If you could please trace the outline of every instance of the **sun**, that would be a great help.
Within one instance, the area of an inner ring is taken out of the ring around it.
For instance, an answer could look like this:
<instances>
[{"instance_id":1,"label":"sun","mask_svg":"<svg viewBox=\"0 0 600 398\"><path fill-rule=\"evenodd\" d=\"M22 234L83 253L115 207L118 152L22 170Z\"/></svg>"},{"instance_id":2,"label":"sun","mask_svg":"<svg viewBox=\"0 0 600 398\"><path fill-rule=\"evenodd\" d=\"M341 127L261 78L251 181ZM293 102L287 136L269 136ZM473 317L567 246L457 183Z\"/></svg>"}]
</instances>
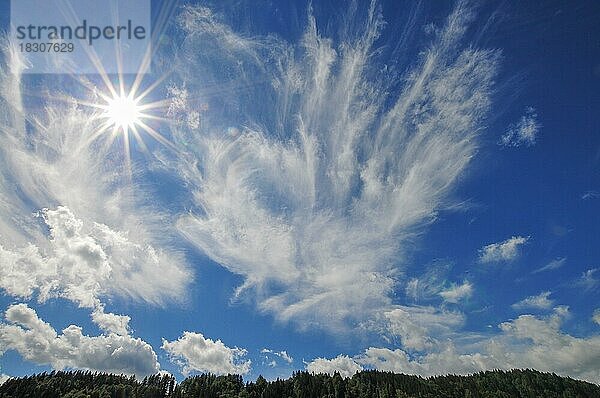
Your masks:
<instances>
[{"instance_id":1,"label":"sun","mask_svg":"<svg viewBox=\"0 0 600 398\"><path fill-rule=\"evenodd\" d=\"M128 129L133 129L140 125L140 123L144 117L142 109L137 100L128 96L116 96L107 100L107 104L103 107L104 111L103 117L107 119L107 123L111 127L122 130L123 133L127 133Z\"/></svg>"},{"instance_id":2,"label":"sun","mask_svg":"<svg viewBox=\"0 0 600 398\"><path fill-rule=\"evenodd\" d=\"M148 101L148 94L158 85L159 81L154 82L145 91L138 93L140 81L138 77L132 86L128 90L120 76L117 88L105 77L106 89L102 91L92 85L88 85L93 95L93 100L83 100L76 103L90 107L96 110L92 115L92 119L99 122L94 129L89 132L85 144L90 145L97 140L103 137L104 148L109 149L118 137L123 145L124 165L128 178L132 177L131 165L132 161L132 141L136 143L135 149L141 151L148 156L150 152L144 140L144 135L148 136L174 151L178 148L152 126L160 125L162 121L168 124L170 120L160 116L169 104L169 100Z\"/></svg>"},{"instance_id":3,"label":"sun","mask_svg":"<svg viewBox=\"0 0 600 398\"><path fill-rule=\"evenodd\" d=\"M178 152L177 146L164 136L160 131L168 133L172 121L169 117L168 110L172 100L168 98L157 98L152 93L170 74L165 73L156 77L152 82L147 80L153 76L149 71L152 51L149 45L137 72L132 79L121 72L120 66L117 74L107 74L101 61L93 51L88 54L96 67L99 80L84 78L76 78L76 81L89 90L86 98L72 100L76 104L93 109L89 114L93 127L86 132L83 145L88 146L98 142L102 151L109 151L115 142L122 144L123 148L123 160L127 175L131 178L132 154L140 152L146 155L152 154L145 141L149 137L173 151ZM121 65L120 57L121 53L116 53L117 63Z\"/></svg>"},{"instance_id":4,"label":"sun","mask_svg":"<svg viewBox=\"0 0 600 398\"><path fill-rule=\"evenodd\" d=\"M96 130L91 133L88 139L88 144L103 136L107 137L106 145L110 146L117 137L122 136L127 164L130 162L130 138L134 139L142 151L147 152L147 148L141 134L147 134L162 144L174 150L176 149L173 144L152 127L151 121L169 121L156 114L168 104L168 100L147 101L146 97L156 84L137 95L137 82L129 91L125 88L123 82L119 82L120 90L115 89L112 83L108 82L106 92L101 92L93 88L96 97L94 101L83 101L82 104L98 109L93 118L100 121Z\"/></svg>"}]
</instances>

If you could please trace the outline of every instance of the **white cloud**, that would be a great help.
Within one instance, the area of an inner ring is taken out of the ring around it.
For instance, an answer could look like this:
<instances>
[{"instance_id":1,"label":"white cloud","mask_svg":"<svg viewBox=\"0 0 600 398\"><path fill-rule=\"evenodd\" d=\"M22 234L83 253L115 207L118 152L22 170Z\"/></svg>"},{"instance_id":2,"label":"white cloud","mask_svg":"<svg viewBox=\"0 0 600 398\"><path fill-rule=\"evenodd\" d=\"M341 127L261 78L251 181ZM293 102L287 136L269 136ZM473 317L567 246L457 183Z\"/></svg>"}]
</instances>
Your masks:
<instances>
[{"instance_id":1,"label":"white cloud","mask_svg":"<svg viewBox=\"0 0 600 398\"><path fill-rule=\"evenodd\" d=\"M507 349L502 346L492 346L491 351L507 364L514 364L520 367L534 368L541 371L547 371L579 378L596 383L600 382L600 336L593 336L586 338L580 338L574 337L560 331L560 326L563 316L558 312L549 318L543 319L537 318L531 315L523 315L513 321L504 323L500 325L507 338L525 342L525 347L514 346Z\"/></svg>"},{"instance_id":2,"label":"white cloud","mask_svg":"<svg viewBox=\"0 0 600 398\"><path fill-rule=\"evenodd\" d=\"M419 287L420 282L419 278L411 278L406 285L405 292L406 296L410 298L414 301L418 301L417 300L419 296L420 289L420 285Z\"/></svg>"},{"instance_id":3,"label":"white cloud","mask_svg":"<svg viewBox=\"0 0 600 398\"><path fill-rule=\"evenodd\" d=\"M531 308L540 309L547 309L551 308L553 304L553 300L549 299L551 293L550 291L546 291L534 296L530 296L512 305L512 308L517 309Z\"/></svg>"},{"instance_id":4,"label":"white cloud","mask_svg":"<svg viewBox=\"0 0 600 398\"><path fill-rule=\"evenodd\" d=\"M473 292L473 288L471 283L466 280L463 284L459 285L454 285L448 289L444 290L439 293L442 298L446 301L452 303L457 303L463 299L470 298Z\"/></svg>"},{"instance_id":5,"label":"white cloud","mask_svg":"<svg viewBox=\"0 0 600 398\"><path fill-rule=\"evenodd\" d=\"M446 335L464 323L464 317L463 313L435 309L434 307L426 306L396 306L398 307L384 313L387 320L386 331L401 338L402 346L407 349L420 351L432 348L437 344L436 336L442 336Z\"/></svg>"},{"instance_id":6,"label":"white cloud","mask_svg":"<svg viewBox=\"0 0 600 398\"><path fill-rule=\"evenodd\" d=\"M532 273L538 273L546 271L551 270L557 269L561 267L565 264L567 259L566 257L561 257L563 258L557 258L551 261L547 264L533 271Z\"/></svg>"},{"instance_id":7,"label":"white cloud","mask_svg":"<svg viewBox=\"0 0 600 398\"><path fill-rule=\"evenodd\" d=\"M440 293L445 287L449 273L452 267L451 263L441 260L436 260L425 267L425 271L416 278L411 278L406 285L405 292L406 296L415 302L424 301L429 301L438 299Z\"/></svg>"},{"instance_id":8,"label":"white cloud","mask_svg":"<svg viewBox=\"0 0 600 398\"><path fill-rule=\"evenodd\" d=\"M510 147L531 146L535 145L541 125L538 121L538 117L534 108L529 107L519 121L519 122L514 125L510 126L509 130L502 136L499 142L499 145Z\"/></svg>"},{"instance_id":9,"label":"white cloud","mask_svg":"<svg viewBox=\"0 0 600 398\"><path fill-rule=\"evenodd\" d=\"M71 324L59 334L50 325L39 318L34 310L30 308L25 304L16 304L9 307L6 312L6 319L10 324L0 324L0 352L3 353L8 350L15 350L26 360L39 364L49 365L56 369L72 368L106 372L133 374L141 377L159 372L159 366L156 355L150 345L138 338L113 334L90 337L83 334L80 327Z\"/></svg>"},{"instance_id":10,"label":"white cloud","mask_svg":"<svg viewBox=\"0 0 600 398\"><path fill-rule=\"evenodd\" d=\"M100 327L104 332L109 333L113 333L124 336L129 334L129 323L131 319L129 316L123 315L118 315L111 313L106 313L103 306L98 306L92 313L92 321Z\"/></svg>"},{"instance_id":11,"label":"white cloud","mask_svg":"<svg viewBox=\"0 0 600 398\"><path fill-rule=\"evenodd\" d=\"M420 375L423 376L430 376L450 373L455 374L466 374L475 372L486 369L485 357L479 354L462 354L457 351L453 344L448 343L439 351L430 352L420 356L412 357L406 352L400 349L391 350L386 348L369 347L364 353L356 358L359 363L373 367L378 370Z\"/></svg>"},{"instance_id":12,"label":"white cloud","mask_svg":"<svg viewBox=\"0 0 600 398\"><path fill-rule=\"evenodd\" d=\"M599 268L592 268L583 272L579 278L575 282L575 286L579 286L588 291L596 289L600 284L600 279L598 278L598 274Z\"/></svg>"},{"instance_id":13,"label":"white cloud","mask_svg":"<svg viewBox=\"0 0 600 398\"><path fill-rule=\"evenodd\" d=\"M293 362L293 358L285 351L281 351L278 353L275 354L278 355L287 362L291 364Z\"/></svg>"},{"instance_id":14,"label":"white cloud","mask_svg":"<svg viewBox=\"0 0 600 398\"><path fill-rule=\"evenodd\" d=\"M594 311L593 316L592 318L594 322L596 322L599 326L600 324L600 308Z\"/></svg>"},{"instance_id":15,"label":"white cloud","mask_svg":"<svg viewBox=\"0 0 600 398\"><path fill-rule=\"evenodd\" d=\"M144 246L131 241L127 233L113 230L106 225L95 223L87 223L76 217L69 208L60 206L53 210L45 209L39 214L49 230L49 237L45 245L40 247L30 244L13 250L9 250L0 245L0 264L4 271L0 277L0 286L10 295L22 298L29 298L37 291L39 301L43 302L51 297L62 297L73 301L83 307L98 307L101 296L111 293L117 293L159 304L165 294L169 296L173 292L165 293L172 289L182 294L181 289L187 282L188 273L182 269L174 268L170 262L169 254L150 246ZM165 272L169 274L169 278L161 277Z\"/></svg>"},{"instance_id":16,"label":"white cloud","mask_svg":"<svg viewBox=\"0 0 600 398\"><path fill-rule=\"evenodd\" d=\"M506 261L513 261L520 255L520 247L529 241L529 237L514 236L502 242L490 244L483 247L480 251L479 261L482 263L486 263Z\"/></svg>"},{"instance_id":17,"label":"white cloud","mask_svg":"<svg viewBox=\"0 0 600 398\"><path fill-rule=\"evenodd\" d=\"M282 359L289 364L293 363L293 358L284 350L280 351L270 350L272 349L263 348L260 353L274 355Z\"/></svg>"},{"instance_id":18,"label":"white cloud","mask_svg":"<svg viewBox=\"0 0 600 398\"><path fill-rule=\"evenodd\" d=\"M162 348L169 354L171 361L177 364L181 367L182 375L187 376L194 371L201 372L210 372L216 374L247 374L250 370L251 360L243 361L248 351L236 347L230 348L219 340L214 341L205 337L199 333L189 332L185 331L179 339L171 342L163 339Z\"/></svg>"},{"instance_id":19,"label":"white cloud","mask_svg":"<svg viewBox=\"0 0 600 398\"><path fill-rule=\"evenodd\" d=\"M362 366L353 359L344 355L339 355L338 357L331 359L318 358L306 364L306 370L311 373L318 374L328 374L332 375L336 372L338 373L344 378L352 377L357 372L363 370Z\"/></svg>"},{"instance_id":20,"label":"white cloud","mask_svg":"<svg viewBox=\"0 0 600 398\"><path fill-rule=\"evenodd\" d=\"M557 307L552 315L544 318L539 318L532 315L521 315L515 320L499 324L501 333L490 337L474 336L473 342L459 346L451 341L440 343L435 349L423 354L412 355L400 349L394 349L371 347L352 359L360 364L382 370L429 376L451 373L456 374L465 374L494 369L531 368L541 371L552 372L596 383L600 382L600 336L593 336L585 338L574 337L560 330L562 319L569 314L565 307Z\"/></svg>"},{"instance_id":21,"label":"white cloud","mask_svg":"<svg viewBox=\"0 0 600 398\"><path fill-rule=\"evenodd\" d=\"M403 254L413 246L416 237L435 219L438 211L452 204L448 198L475 152L477 138L490 105L490 94L499 53L477 49L461 41L473 15L461 2L404 78L384 74L376 81L371 79L374 45L384 23L374 6L368 11L362 32L335 40L322 36L312 15L299 48L272 37L241 37L207 9L188 7L182 18L187 54L203 54L197 59L187 56L180 69L190 96L201 95L206 80L229 84L229 76L239 76L239 86L257 87L244 80L246 76L273 84L269 87L262 85L249 96L224 90L218 94L224 106L218 122L199 132L182 126L174 132L176 140L187 144L177 164L172 165L192 188L196 209L179 219L177 226L187 239L220 265L245 278L237 294L253 297L259 309L274 314L279 321L297 321L302 327L317 326L347 330L346 323L356 323L391 304L391 293L401 277L399 269L405 266ZM221 133L223 126L247 126L232 134ZM386 92L400 92L396 97L386 96ZM404 81L400 90L390 87ZM253 120L254 114L268 117ZM204 160L198 167L196 159Z\"/></svg>"}]
</instances>

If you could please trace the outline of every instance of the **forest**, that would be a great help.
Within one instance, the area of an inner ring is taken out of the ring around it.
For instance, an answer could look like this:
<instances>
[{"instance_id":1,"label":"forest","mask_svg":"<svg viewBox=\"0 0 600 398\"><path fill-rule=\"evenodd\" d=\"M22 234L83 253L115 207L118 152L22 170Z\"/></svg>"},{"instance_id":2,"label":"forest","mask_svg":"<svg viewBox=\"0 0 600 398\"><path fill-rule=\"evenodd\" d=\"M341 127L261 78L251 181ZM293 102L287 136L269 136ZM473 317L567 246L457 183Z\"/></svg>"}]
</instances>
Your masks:
<instances>
[{"instance_id":1,"label":"forest","mask_svg":"<svg viewBox=\"0 0 600 398\"><path fill-rule=\"evenodd\" d=\"M423 378L418 376L368 370L357 373L352 378L343 378L338 374L331 375L296 372L288 379L268 381L260 375L256 381L245 383L240 375L217 376L210 374L190 376L178 384L173 376L166 374L158 374L139 380L132 376L118 375L85 371L56 371L19 378L10 379L0 386L0 398L17 397L46 398L62 397L71 398L228 398L240 397L271 398L339 398L346 397L351 398L466 397L543 397L547 398L558 397L600 397L600 386L594 384L533 370L489 371L467 376L452 375Z\"/></svg>"}]
</instances>

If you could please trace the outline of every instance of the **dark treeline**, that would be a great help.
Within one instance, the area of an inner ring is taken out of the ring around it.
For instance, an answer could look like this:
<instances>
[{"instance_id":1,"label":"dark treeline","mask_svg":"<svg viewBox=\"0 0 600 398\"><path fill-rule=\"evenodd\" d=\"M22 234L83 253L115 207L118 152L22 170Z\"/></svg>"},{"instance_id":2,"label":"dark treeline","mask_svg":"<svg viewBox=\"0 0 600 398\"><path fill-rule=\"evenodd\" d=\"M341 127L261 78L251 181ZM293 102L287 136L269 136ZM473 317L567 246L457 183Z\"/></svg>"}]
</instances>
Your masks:
<instances>
[{"instance_id":1,"label":"dark treeline","mask_svg":"<svg viewBox=\"0 0 600 398\"><path fill-rule=\"evenodd\" d=\"M245 397L268 398L340 398L345 397L364 398L451 397L549 397L600 397L600 386L564 377L532 370L513 370L509 371L489 371L467 376L449 375L429 378L375 371L364 371L356 374L351 378L344 379L338 373L332 376L321 374L315 375L304 372L298 372L288 379L268 382L261 376L254 382L244 383L242 377L237 375L219 376L208 374L189 377L178 385L171 375L153 375L140 381L128 376L82 371L45 373L6 381L0 388L0 398L16 397L49 398L59 397L78 398L90 397L97 398L197 398Z\"/></svg>"}]
</instances>

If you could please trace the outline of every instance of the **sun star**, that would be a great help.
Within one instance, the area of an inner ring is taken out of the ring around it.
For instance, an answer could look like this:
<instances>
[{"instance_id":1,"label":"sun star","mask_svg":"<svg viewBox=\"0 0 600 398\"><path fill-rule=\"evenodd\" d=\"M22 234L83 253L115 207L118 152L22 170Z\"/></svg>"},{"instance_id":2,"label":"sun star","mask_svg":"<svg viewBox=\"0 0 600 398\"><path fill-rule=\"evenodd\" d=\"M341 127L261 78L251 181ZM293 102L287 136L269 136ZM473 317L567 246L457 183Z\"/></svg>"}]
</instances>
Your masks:
<instances>
[{"instance_id":1,"label":"sun star","mask_svg":"<svg viewBox=\"0 0 600 398\"><path fill-rule=\"evenodd\" d=\"M175 152L178 148L158 130L168 128L170 121L165 115L170 102L169 98L152 99L152 91L158 87L169 74L163 74L147 84L143 84L143 80L153 77L149 72L152 51L151 46L147 46L144 57L132 81L125 77L120 69L122 52L117 51L115 55L119 67L119 71L116 76L107 74L101 60L93 50L88 53L97 70L97 74L103 84L93 83L87 79L77 79L81 85L89 89L91 95L86 99L77 100L76 103L89 107L96 111L89 115L98 123L87 135L86 144L89 145L98 139L102 139L106 148L111 146L118 137L123 145L124 162L129 176L131 176L132 141L137 144L134 149L148 154L149 150L145 142L146 135Z\"/></svg>"},{"instance_id":2,"label":"sun star","mask_svg":"<svg viewBox=\"0 0 600 398\"><path fill-rule=\"evenodd\" d=\"M103 136L107 137L106 145L111 145L118 136L122 138L126 167L130 173L131 153L131 137L138 143L138 148L147 154L148 150L141 135L147 134L162 144L174 150L174 145L151 126L152 122L169 121L156 114L168 104L168 100L147 101L147 95L158 83L153 84L142 93L136 93L139 86L138 79L128 91L122 81L118 82L119 89L115 89L112 83L105 79L107 84L106 92L99 92L94 89L99 98L94 102L83 102L84 104L99 110L95 117L100 123L97 128L88 138L89 143Z\"/></svg>"},{"instance_id":3,"label":"sun star","mask_svg":"<svg viewBox=\"0 0 600 398\"><path fill-rule=\"evenodd\" d=\"M104 117L108 119L107 122L110 126L121 130L125 133L130 129L132 129L139 125L144 115L141 111L141 107L136 100L128 96L118 96L108 100L104 110Z\"/></svg>"}]
</instances>

